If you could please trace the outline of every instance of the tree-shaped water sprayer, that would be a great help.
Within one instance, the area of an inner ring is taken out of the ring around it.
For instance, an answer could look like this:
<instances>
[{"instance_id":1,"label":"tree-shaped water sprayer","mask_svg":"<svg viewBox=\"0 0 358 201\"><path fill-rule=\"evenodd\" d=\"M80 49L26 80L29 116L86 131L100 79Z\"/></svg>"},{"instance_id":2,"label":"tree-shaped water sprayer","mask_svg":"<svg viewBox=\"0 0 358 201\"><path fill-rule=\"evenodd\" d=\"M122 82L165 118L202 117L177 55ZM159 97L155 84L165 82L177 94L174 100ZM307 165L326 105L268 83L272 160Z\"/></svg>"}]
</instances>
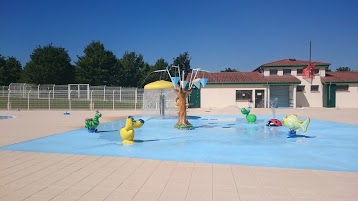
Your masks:
<instances>
[{"instance_id":1,"label":"tree-shaped water sprayer","mask_svg":"<svg viewBox=\"0 0 358 201\"><path fill-rule=\"evenodd\" d=\"M184 70L181 71L180 66L172 66L172 68L177 68L178 70L178 76L171 76L171 75L168 68L167 69L169 76L174 87L174 91L177 96L175 102L175 103L178 107L178 121L174 126L175 128L182 129L190 129L192 128L192 124L188 121L187 112L187 99L188 97L191 93L194 86L200 89L200 86L205 87L208 80L207 78L197 78L198 72L202 71L203 72L208 72L199 68L197 69L192 69L192 71L189 78L185 79Z\"/></svg>"}]
</instances>

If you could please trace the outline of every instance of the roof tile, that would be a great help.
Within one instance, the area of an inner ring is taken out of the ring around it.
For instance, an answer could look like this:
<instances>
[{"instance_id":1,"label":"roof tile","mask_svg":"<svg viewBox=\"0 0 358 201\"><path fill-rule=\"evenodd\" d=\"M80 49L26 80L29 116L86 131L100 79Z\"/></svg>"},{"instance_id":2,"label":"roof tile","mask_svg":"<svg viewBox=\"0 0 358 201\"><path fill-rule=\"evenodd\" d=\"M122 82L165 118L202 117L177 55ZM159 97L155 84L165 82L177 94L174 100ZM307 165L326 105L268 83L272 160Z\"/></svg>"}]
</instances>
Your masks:
<instances>
[{"instance_id":1,"label":"roof tile","mask_svg":"<svg viewBox=\"0 0 358 201\"><path fill-rule=\"evenodd\" d=\"M261 67L278 66L305 66L309 64L309 61L293 59L294 58L288 58L290 59L285 59L272 62L261 65ZM311 63L315 63L317 65L330 65L330 63L323 62L311 61Z\"/></svg>"},{"instance_id":2,"label":"roof tile","mask_svg":"<svg viewBox=\"0 0 358 201\"><path fill-rule=\"evenodd\" d=\"M208 78L208 82L211 83L239 83L237 84L244 83L246 84L249 83L292 83L292 82L296 83L300 83L301 81L297 78L293 76L263 76L261 73L257 72L216 72L214 73L205 73L205 77ZM190 73L187 77L188 78L190 77Z\"/></svg>"},{"instance_id":3,"label":"roof tile","mask_svg":"<svg viewBox=\"0 0 358 201\"><path fill-rule=\"evenodd\" d=\"M324 82L358 82L358 72L354 71L347 71L345 72L326 72L326 77L323 77L322 80Z\"/></svg>"}]
</instances>

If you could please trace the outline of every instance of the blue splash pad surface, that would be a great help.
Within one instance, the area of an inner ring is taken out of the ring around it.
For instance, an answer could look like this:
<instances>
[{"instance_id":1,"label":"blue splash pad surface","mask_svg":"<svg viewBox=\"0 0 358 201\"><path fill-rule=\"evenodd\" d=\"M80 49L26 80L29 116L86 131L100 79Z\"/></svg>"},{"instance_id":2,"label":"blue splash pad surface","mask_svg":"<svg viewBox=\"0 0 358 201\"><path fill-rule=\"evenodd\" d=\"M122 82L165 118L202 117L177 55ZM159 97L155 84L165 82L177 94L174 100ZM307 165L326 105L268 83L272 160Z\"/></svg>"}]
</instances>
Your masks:
<instances>
[{"instance_id":1,"label":"blue splash pad surface","mask_svg":"<svg viewBox=\"0 0 358 201\"><path fill-rule=\"evenodd\" d=\"M257 116L256 124L248 124L244 116L190 116L189 121L195 127L191 130L178 130L173 127L178 119L159 119L142 117L145 121L144 127L135 130L135 145L122 145L119 131L125 124L124 120L101 124L97 128L100 133L90 133L84 128L2 147L0 149L7 150L59 153L110 156L115 156L190 162L201 162L223 164L237 164L241 165L275 167L344 171L358 172L358 125L353 125L312 119L307 132L298 131L299 138L287 138L289 128L283 127L267 127L266 123L272 116ZM283 116L276 116L277 119L282 120ZM299 117L302 121L305 117Z\"/></svg>"}]
</instances>

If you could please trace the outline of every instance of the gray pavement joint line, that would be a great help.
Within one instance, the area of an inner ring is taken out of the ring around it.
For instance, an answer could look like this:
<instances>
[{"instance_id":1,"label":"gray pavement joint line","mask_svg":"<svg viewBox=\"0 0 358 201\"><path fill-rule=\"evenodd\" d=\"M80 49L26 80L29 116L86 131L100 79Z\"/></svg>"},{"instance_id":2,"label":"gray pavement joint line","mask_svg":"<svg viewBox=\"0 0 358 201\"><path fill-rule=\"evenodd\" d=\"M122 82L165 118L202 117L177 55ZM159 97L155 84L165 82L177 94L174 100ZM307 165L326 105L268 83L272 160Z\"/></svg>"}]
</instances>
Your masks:
<instances>
[{"instance_id":1,"label":"gray pavement joint line","mask_svg":"<svg viewBox=\"0 0 358 201\"><path fill-rule=\"evenodd\" d=\"M211 185L212 183L211 187L212 185L211 190L212 188L211 195L212 201L213 201L214 197L214 168L212 164L211 167L211 175L212 181Z\"/></svg>"},{"instance_id":2,"label":"gray pavement joint line","mask_svg":"<svg viewBox=\"0 0 358 201\"><path fill-rule=\"evenodd\" d=\"M185 200L187 200L187 198L189 190L190 185L192 180L193 173L195 169L195 164L194 162L194 167L192 169L190 176L189 184L188 185L185 197Z\"/></svg>"},{"instance_id":3,"label":"gray pavement joint line","mask_svg":"<svg viewBox=\"0 0 358 201\"><path fill-rule=\"evenodd\" d=\"M233 172L233 168L231 164L230 167L231 175L233 179L235 184L236 190L239 200L242 200L240 198L240 194L238 189L238 185L236 179L234 178L236 178Z\"/></svg>"},{"instance_id":4,"label":"gray pavement joint line","mask_svg":"<svg viewBox=\"0 0 358 201\"><path fill-rule=\"evenodd\" d=\"M117 187L115 190L114 189L112 193L111 193L103 200L105 200L113 194L113 193L114 192L128 179L140 166L144 164L144 161L142 161L142 163L138 166L129 174L128 175ZM158 165L159 167L159 164Z\"/></svg>"},{"instance_id":5,"label":"gray pavement joint line","mask_svg":"<svg viewBox=\"0 0 358 201\"><path fill-rule=\"evenodd\" d=\"M16 160L9 161L4 163L5 164L0 164L0 166L4 166L4 167L0 169L0 171L5 170L9 168L14 168L15 166L22 165L25 163L27 163L33 160L35 160L41 157L41 155L35 154L31 155L28 155L28 158L23 157Z\"/></svg>"},{"instance_id":6,"label":"gray pavement joint line","mask_svg":"<svg viewBox=\"0 0 358 201\"><path fill-rule=\"evenodd\" d=\"M0 177L6 177L11 175L15 175L16 173L21 172L25 169L28 170L30 169L31 171L31 168L35 167L40 164L48 163L48 161L54 160L53 157L54 156L48 155L43 155L43 157L47 157L44 160L44 161L37 163L35 163L39 161L37 160L42 158L36 158L30 161L33 163L26 164L28 165L23 168L17 171L13 172L12 173L7 175L1 176ZM36 170L36 167L30 174L34 173L40 170L42 169ZM8 183L4 183L6 184L1 184L3 185L7 185ZM57 157L60 154L56 154ZM18 165L21 167L21 164ZM10 182L9 183L14 182L12 181ZM34 163L36 164L33 164Z\"/></svg>"},{"instance_id":7,"label":"gray pavement joint line","mask_svg":"<svg viewBox=\"0 0 358 201\"><path fill-rule=\"evenodd\" d=\"M5 170L10 168L14 168L16 166L23 166L25 162L26 163L30 163L29 167L30 165L31 167L31 162L33 162L39 159L41 159L41 157L47 156L51 156L47 154L50 154L48 153L34 153L33 157L28 158L28 160L22 161L21 161L18 163L16 163L12 166L6 167L2 169L0 169L0 171ZM18 159L18 160L22 160L20 159L22 158ZM49 161L51 159L50 157ZM32 156L31 154L30 156Z\"/></svg>"},{"instance_id":8,"label":"gray pavement joint line","mask_svg":"<svg viewBox=\"0 0 358 201\"><path fill-rule=\"evenodd\" d=\"M71 158L75 156L73 155L68 155L68 157L58 161L55 163L45 167L42 169L40 169L37 171L29 174L25 176L20 178L21 179L28 177L30 177L34 174L38 173L38 172L43 170L43 169L48 168L52 166L55 166L64 161L67 160L71 159ZM39 180L57 171L59 170L57 170L53 172L38 178L38 179L30 183L28 184L30 184ZM5 185L10 185L10 184L15 182L18 180L14 180L16 181L13 181ZM16 190L18 190L22 188L22 187L18 189ZM66 166L70 165L72 164L69 164Z\"/></svg>"},{"instance_id":9,"label":"gray pavement joint line","mask_svg":"<svg viewBox=\"0 0 358 201\"><path fill-rule=\"evenodd\" d=\"M50 174L51 175L63 169L76 163L80 161L86 159L84 158L88 158L85 156L84 157L80 159L80 160L68 165L68 166L65 167ZM19 189L17 190L20 190L27 187L28 186L29 186L34 183L38 181L40 180L38 180L36 181L35 181L30 184ZM45 187L34 193L35 194L47 188L49 188L47 187L49 186ZM26 199L32 196L33 195L29 195L29 196L24 199ZM66 176L68 176L72 174L72 173L68 175ZM58 181L53 182L52 184L56 182ZM47 176L49 176L48 174Z\"/></svg>"},{"instance_id":10,"label":"gray pavement joint line","mask_svg":"<svg viewBox=\"0 0 358 201\"><path fill-rule=\"evenodd\" d=\"M60 170L61 169L57 170L56 171L43 176L43 177L38 178L37 180L33 181L30 183L15 190L17 191L23 189L21 188L25 188L25 187L30 185L40 180L45 177L54 173ZM55 163L51 165L44 168L47 168L51 166L53 166L57 164L72 157L73 157L75 156L71 156L69 157L64 159L60 161L58 161L58 163ZM20 179L26 177L31 176L33 174L37 173L37 172L42 170L42 169L35 172L31 173L30 174L20 178ZM9 185L12 183L18 181L16 180L13 181L2 186ZM64 168L73 164L72 162L71 164L69 164L66 166ZM8 196L6 195L2 196L4 197Z\"/></svg>"},{"instance_id":11,"label":"gray pavement joint line","mask_svg":"<svg viewBox=\"0 0 358 201\"><path fill-rule=\"evenodd\" d=\"M86 192L79 198L77 199L80 199L89 192L101 183L106 179L111 176L114 172L119 171L117 170L113 170L111 173L104 178L98 183L95 185L90 189ZM73 186L80 182L84 179L85 179L89 176L91 175L88 175L88 176L84 178L80 181L68 188L64 191L62 193L69 189ZM111 162L115 160L115 158L112 158L112 160L108 162L108 163L104 165L104 167L111 163ZM52 200L61 195L61 193L56 196L50 199ZM128 160L119 166L120 167L126 163L129 159Z\"/></svg>"},{"instance_id":12,"label":"gray pavement joint line","mask_svg":"<svg viewBox=\"0 0 358 201\"><path fill-rule=\"evenodd\" d=\"M264 191L262 183L258 177L258 176L252 168L253 167L250 167L250 171L253 176L254 176L256 180L259 185L258 185L260 189L261 193L262 191L265 196L264 198L267 200L271 200L269 199L269 195L266 195L268 194Z\"/></svg>"},{"instance_id":13,"label":"gray pavement joint line","mask_svg":"<svg viewBox=\"0 0 358 201\"><path fill-rule=\"evenodd\" d=\"M8 160L0 161L0 166L1 164L3 163L1 162L6 163L17 160L23 158L33 155L37 155L39 154L32 152L21 152L20 155L22 157L15 157L10 159L12 160ZM13 151L16 152L18 151ZM36 156L38 157L40 156Z\"/></svg>"},{"instance_id":14,"label":"gray pavement joint line","mask_svg":"<svg viewBox=\"0 0 358 201\"><path fill-rule=\"evenodd\" d=\"M104 166L106 166L109 163L114 159L112 158L111 160L104 164L103 165L103 166L99 166L95 169L92 172L88 173L88 175L84 177L80 180L70 186L66 188L64 188L64 190L50 199L51 200L55 198L57 196L69 189L73 186L82 181L88 177L96 171ZM90 162L93 163L101 159L106 158L105 156L103 156L99 157L97 160ZM86 166L82 168L77 170L78 171L76 171L71 174L75 174L79 171L84 168L87 168L87 166ZM70 176L69 174L68 176Z\"/></svg>"},{"instance_id":15,"label":"gray pavement joint line","mask_svg":"<svg viewBox=\"0 0 358 201\"><path fill-rule=\"evenodd\" d=\"M101 168L105 167L109 164L114 160L115 160L115 158L111 158L111 160L109 161L101 167L99 167L85 177L81 179L81 180L67 188L57 195L50 199L51 200L55 199L57 197L67 190L74 186L85 179L89 177L96 171ZM105 179L109 177L112 174L110 174L104 178L98 183L92 187L92 188L82 195L79 199L84 195L90 191L96 186L100 183ZM102 157L100 158L107 158L104 156ZM115 169L112 173L116 171Z\"/></svg>"},{"instance_id":16,"label":"gray pavement joint line","mask_svg":"<svg viewBox=\"0 0 358 201\"><path fill-rule=\"evenodd\" d=\"M19 153L18 151L8 150L0 150L1 154L0 156L0 160L6 159L11 157L12 156L17 155L15 154L19 154ZM25 151L24 153L26 153Z\"/></svg>"},{"instance_id":17,"label":"gray pavement joint line","mask_svg":"<svg viewBox=\"0 0 358 201\"><path fill-rule=\"evenodd\" d=\"M53 183L52 184L56 183L66 178L67 177L72 175L76 173L82 169L85 168L92 163L104 157L102 156L93 161L88 164L84 165L83 167L78 169L65 177L64 177L61 179ZM47 187L31 195L24 199L26 199L32 197L33 195L38 193L42 191L47 188L49 187L47 185ZM96 169L84 178L88 177L88 176L99 168L101 167L99 167ZM60 194L66 190L68 189L68 188L59 193ZM83 177L82 181L84 179ZM55 197L51 198L52 199ZM75 185L74 183L73 185Z\"/></svg>"},{"instance_id":18,"label":"gray pavement joint line","mask_svg":"<svg viewBox=\"0 0 358 201\"><path fill-rule=\"evenodd\" d=\"M143 183L139 188L137 191L133 196L133 198L136 196L139 191L144 185L148 180L153 173L157 169L161 162L159 163L158 163L156 167L155 167L151 173L146 179ZM141 164L141 165L142 166L144 163ZM131 176L134 172L130 175ZM138 169L140 167L139 165ZM128 178L127 176L126 180ZM107 195L106 199L108 197Z\"/></svg>"},{"instance_id":19,"label":"gray pavement joint line","mask_svg":"<svg viewBox=\"0 0 358 201\"><path fill-rule=\"evenodd\" d=\"M178 161L176 164L176 167L172 169L172 170L169 177L168 177L165 185L162 190L158 199L159 201L162 196L165 189L168 184L169 181L172 176L175 169L178 165Z\"/></svg>"}]
</instances>

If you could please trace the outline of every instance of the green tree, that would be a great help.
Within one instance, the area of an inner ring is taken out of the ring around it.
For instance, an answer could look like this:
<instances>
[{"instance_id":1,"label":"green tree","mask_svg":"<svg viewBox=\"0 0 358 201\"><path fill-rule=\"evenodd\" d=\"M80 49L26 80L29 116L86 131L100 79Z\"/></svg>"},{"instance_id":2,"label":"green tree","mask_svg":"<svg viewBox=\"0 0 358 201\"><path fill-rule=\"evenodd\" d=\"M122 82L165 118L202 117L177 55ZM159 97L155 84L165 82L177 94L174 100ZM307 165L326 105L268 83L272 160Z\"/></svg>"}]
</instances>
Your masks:
<instances>
[{"instance_id":1,"label":"green tree","mask_svg":"<svg viewBox=\"0 0 358 201\"><path fill-rule=\"evenodd\" d=\"M185 80L191 68L190 63L191 59L188 52L184 52L184 53L179 55L179 56L174 59L173 64L174 66L178 66L178 64L182 72L184 69L184 76ZM181 71L180 73L182 73Z\"/></svg>"},{"instance_id":2,"label":"green tree","mask_svg":"<svg viewBox=\"0 0 358 201\"><path fill-rule=\"evenodd\" d=\"M338 67L340 68L336 68L336 72L345 71L352 71L350 67Z\"/></svg>"},{"instance_id":3,"label":"green tree","mask_svg":"<svg viewBox=\"0 0 358 201\"><path fill-rule=\"evenodd\" d=\"M1 54L0 57L0 85L9 85L10 83L14 83L19 82L22 71L22 66L20 62L14 57L8 57L6 60Z\"/></svg>"},{"instance_id":4,"label":"green tree","mask_svg":"<svg viewBox=\"0 0 358 201\"><path fill-rule=\"evenodd\" d=\"M220 71L223 72L238 72L238 70L229 68L225 68L227 69Z\"/></svg>"},{"instance_id":5,"label":"green tree","mask_svg":"<svg viewBox=\"0 0 358 201\"><path fill-rule=\"evenodd\" d=\"M94 85L116 85L119 79L119 71L120 67L118 65L117 59L115 55L110 51L105 49L104 45L98 41L94 41L84 48L84 56L78 56L78 60L76 63L76 80L78 83Z\"/></svg>"},{"instance_id":6,"label":"green tree","mask_svg":"<svg viewBox=\"0 0 358 201\"><path fill-rule=\"evenodd\" d=\"M121 86L130 87L139 87L143 85L142 81L143 81L147 74L149 70L149 66L145 61L144 63L143 57L140 53L138 56L135 52L125 52L123 56L119 61L121 67L120 74L120 84Z\"/></svg>"},{"instance_id":7,"label":"green tree","mask_svg":"<svg viewBox=\"0 0 358 201\"><path fill-rule=\"evenodd\" d=\"M7 85L6 83L6 79L7 79L5 71L6 71L6 66L5 68L6 62L5 57L0 54L0 85Z\"/></svg>"},{"instance_id":8,"label":"green tree","mask_svg":"<svg viewBox=\"0 0 358 201\"><path fill-rule=\"evenodd\" d=\"M325 71L328 72L332 72L332 70L328 67L326 67Z\"/></svg>"},{"instance_id":9,"label":"green tree","mask_svg":"<svg viewBox=\"0 0 358 201\"><path fill-rule=\"evenodd\" d=\"M164 70L168 67L168 63L162 58L160 59L158 59L154 65L150 67L149 72L148 70L147 75L144 79L143 82L143 86L149 83L160 80L165 80L169 81L170 80L168 75L167 71L158 72L154 72L160 70Z\"/></svg>"},{"instance_id":10,"label":"green tree","mask_svg":"<svg viewBox=\"0 0 358 201\"><path fill-rule=\"evenodd\" d=\"M56 47L51 44L43 47L40 46L34 50L30 56L30 60L25 66L22 76L22 81L27 83L36 84L68 84L74 82L74 67L71 63L71 60L67 52L64 48L60 47Z\"/></svg>"}]
</instances>

